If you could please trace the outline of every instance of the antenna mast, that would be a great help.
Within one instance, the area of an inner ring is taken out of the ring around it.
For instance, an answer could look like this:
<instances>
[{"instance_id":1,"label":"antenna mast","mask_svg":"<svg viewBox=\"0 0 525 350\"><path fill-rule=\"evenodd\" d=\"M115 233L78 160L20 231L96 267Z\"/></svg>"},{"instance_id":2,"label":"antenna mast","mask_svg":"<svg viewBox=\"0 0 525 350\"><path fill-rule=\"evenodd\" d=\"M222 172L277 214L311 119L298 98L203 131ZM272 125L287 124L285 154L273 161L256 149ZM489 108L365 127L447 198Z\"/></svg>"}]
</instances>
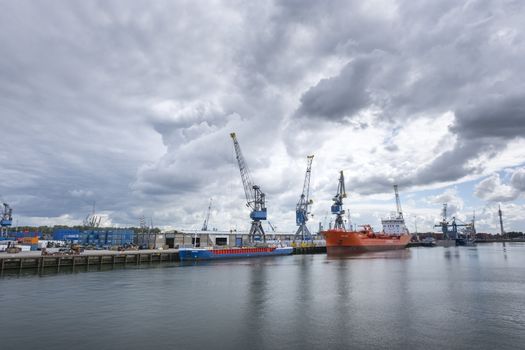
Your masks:
<instances>
[{"instance_id":1,"label":"antenna mast","mask_svg":"<svg viewBox=\"0 0 525 350\"><path fill-rule=\"evenodd\" d=\"M501 236L503 236L505 235L504 226L503 228L502 212L500 204L499 207L498 211L500 226L500 230Z\"/></svg>"}]
</instances>

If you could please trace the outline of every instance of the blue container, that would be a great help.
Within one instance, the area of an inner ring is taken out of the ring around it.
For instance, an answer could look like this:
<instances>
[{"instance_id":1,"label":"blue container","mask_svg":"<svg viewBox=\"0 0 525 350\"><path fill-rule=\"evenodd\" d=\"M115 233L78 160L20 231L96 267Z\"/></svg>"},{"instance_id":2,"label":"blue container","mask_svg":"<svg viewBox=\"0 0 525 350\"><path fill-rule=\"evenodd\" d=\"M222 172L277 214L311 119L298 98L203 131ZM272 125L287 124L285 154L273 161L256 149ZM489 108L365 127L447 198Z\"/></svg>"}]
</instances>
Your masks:
<instances>
[{"instance_id":1,"label":"blue container","mask_svg":"<svg viewBox=\"0 0 525 350\"><path fill-rule=\"evenodd\" d=\"M56 240L79 240L81 235L80 231L77 229L55 229L53 232L53 239Z\"/></svg>"}]
</instances>

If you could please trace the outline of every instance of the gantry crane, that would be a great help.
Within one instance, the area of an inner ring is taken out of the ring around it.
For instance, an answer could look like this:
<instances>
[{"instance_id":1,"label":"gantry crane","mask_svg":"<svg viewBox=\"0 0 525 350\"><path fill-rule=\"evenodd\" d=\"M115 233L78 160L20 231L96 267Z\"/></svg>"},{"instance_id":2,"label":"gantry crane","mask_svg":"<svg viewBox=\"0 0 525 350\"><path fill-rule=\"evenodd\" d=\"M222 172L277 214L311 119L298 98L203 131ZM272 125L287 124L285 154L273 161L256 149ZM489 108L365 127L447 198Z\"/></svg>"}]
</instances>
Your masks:
<instances>
[{"instance_id":1,"label":"gantry crane","mask_svg":"<svg viewBox=\"0 0 525 350\"><path fill-rule=\"evenodd\" d=\"M345 188L343 171L341 169L339 180L337 192L333 199L334 204L331 207L331 213L336 215L334 226L333 229L340 229L344 230L345 228L343 217L344 213L345 215L345 210L343 210L343 199L346 198L346 193Z\"/></svg>"},{"instance_id":2,"label":"gantry crane","mask_svg":"<svg viewBox=\"0 0 525 350\"><path fill-rule=\"evenodd\" d=\"M210 198L209 206L208 207L206 216L204 222L203 221L202 231L207 231L208 229L209 220L211 211L212 203L212 198Z\"/></svg>"},{"instance_id":3,"label":"gantry crane","mask_svg":"<svg viewBox=\"0 0 525 350\"><path fill-rule=\"evenodd\" d=\"M236 137L236 133L231 133L230 135L233 141L234 147L242 181L247 202L246 204L251 210L250 217L252 220L251 227L249 233L249 239L252 243L255 240L261 240L266 241L265 233L260 220L267 220L267 209L265 205L265 194L263 193L258 185L254 185L246 162L242 154L241 149Z\"/></svg>"},{"instance_id":4,"label":"gantry crane","mask_svg":"<svg viewBox=\"0 0 525 350\"><path fill-rule=\"evenodd\" d=\"M313 157L315 156L311 155L307 157L307 167L303 187L302 193L298 202L296 206L296 223L298 227L294 238L304 240L307 239L311 239L311 234L306 224L308 220L309 210L309 206L313 203L309 196L311 168Z\"/></svg>"}]
</instances>

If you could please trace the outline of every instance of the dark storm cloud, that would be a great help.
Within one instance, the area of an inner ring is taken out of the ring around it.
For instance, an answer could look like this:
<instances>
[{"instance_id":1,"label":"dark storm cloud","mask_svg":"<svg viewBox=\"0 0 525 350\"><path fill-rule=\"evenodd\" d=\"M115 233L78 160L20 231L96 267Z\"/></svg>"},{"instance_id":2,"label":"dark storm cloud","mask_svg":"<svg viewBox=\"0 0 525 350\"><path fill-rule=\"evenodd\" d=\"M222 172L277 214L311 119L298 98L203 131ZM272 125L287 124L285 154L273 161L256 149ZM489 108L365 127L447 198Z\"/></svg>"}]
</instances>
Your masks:
<instances>
[{"instance_id":1,"label":"dark storm cloud","mask_svg":"<svg viewBox=\"0 0 525 350\"><path fill-rule=\"evenodd\" d=\"M456 146L450 151L446 151L439 156L428 166L417 173L415 181L416 185L443 181L451 181L459 179L469 174L481 173L483 169L482 164L475 165L469 164L469 161L475 159L481 155L492 157L505 148L510 139L525 136L525 96L503 96L495 98L489 98L474 105L462 108L457 111L454 124L450 128L451 132L455 134L457 138Z\"/></svg>"},{"instance_id":2,"label":"dark storm cloud","mask_svg":"<svg viewBox=\"0 0 525 350\"><path fill-rule=\"evenodd\" d=\"M463 138L471 139L492 138L507 140L525 135L525 94L520 95L490 97L474 105L459 109L456 113L456 121L450 130Z\"/></svg>"},{"instance_id":3,"label":"dark storm cloud","mask_svg":"<svg viewBox=\"0 0 525 350\"><path fill-rule=\"evenodd\" d=\"M236 131L255 178L265 181L276 206L280 195L286 203L292 196L287 192L301 175L287 159L275 159L284 146L293 160L323 147L336 125L348 123L356 132L403 123L420 117L452 111L457 117L450 131L457 140L453 149L443 152L437 148L429 162L410 169L396 167L386 175L372 171L359 177L365 192L390 191L392 182L407 186L453 180L482 169L470 160L503 149L506 138L519 137L523 130L511 126L519 121L522 106L515 91L523 91L522 2L460 1L419 2L301 1L234 3L180 1L131 2L125 1L92 2L68 1L46 3L35 1L1 2L0 7L0 109L2 180L0 195L26 216L56 216L66 214L81 219L96 200L98 210L108 210L120 223L135 223L143 207L168 221L185 220L189 213L205 206L209 196L225 196L217 205L236 206L241 189L233 160L229 132ZM377 142L397 155L404 148L391 138ZM371 108L379 111L372 120L361 120L355 116ZM495 125L490 116L498 116L503 123ZM315 161L322 165L322 154Z\"/></svg>"},{"instance_id":4,"label":"dark storm cloud","mask_svg":"<svg viewBox=\"0 0 525 350\"><path fill-rule=\"evenodd\" d=\"M453 111L456 119L450 129L449 143L455 143L454 149L443 151L436 149L434 159L414 169L398 169L382 179L374 176L360 174L355 178L364 193L389 191L393 182L411 186L458 180L467 175L481 173L484 167L475 160L482 156L493 157L505 148L510 139L523 137L525 129L524 96L515 94L525 88L521 73L525 67L521 55L525 54L523 42L523 25L517 13L524 11L524 4L516 1L503 2L481 1L462 3L454 1L413 3L409 1L400 1L395 16L384 20L391 25L387 36L397 38L387 44L376 42L377 46L370 46L369 37L351 32L338 32L340 42L352 40L355 44L348 48L349 62L337 75L322 79L316 84L303 92L296 114L297 118L323 118L329 121L347 121L356 117L360 110L377 109L375 128L386 121L396 125L421 117ZM392 144L384 139L385 148L392 149ZM374 53L374 60L362 60Z\"/></svg>"},{"instance_id":5,"label":"dark storm cloud","mask_svg":"<svg viewBox=\"0 0 525 350\"><path fill-rule=\"evenodd\" d=\"M482 156L490 158L495 156L506 147L509 141L515 138L522 138L525 134L525 96L499 96L489 98L472 105L463 107L456 112L455 121L449 128L455 137L455 144L453 148L438 155L429 163L411 171L400 172L389 177L376 176L372 177L360 177L354 180L361 189L359 193L368 194L389 191L392 185L396 183L402 186L414 186L453 181L460 179L468 175L481 174L485 168L481 162L470 162ZM479 193L492 193L496 186L492 182L489 189L483 190L490 183L486 183L480 187ZM512 200L517 197L513 194L507 193L495 198L499 200ZM519 188L519 175L516 175L516 183ZM484 198L488 198L488 195L479 195Z\"/></svg>"},{"instance_id":6,"label":"dark storm cloud","mask_svg":"<svg viewBox=\"0 0 525 350\"><path fill-rule=\"evenodd\" d=\"M371 103L371 93L368 89L370 76L374 68L374 60L370 57L360 57L345 66L338 76L321 80L317 85L311 88L301 96L301 106L297 112L298 115L303 116L316 117L337 120L349 117Z\"/></svg>"},{"instance_id":7,"label":"dark storm cloud","mask_svg":"<svg viewBox=\"0 0 525 350\"><path fill-rule=\"evenodd\" d=\"M521 168L519 169L518 169L512 174L511 181L510 181L512 186L518 191L523 192L521 193L525 192L525 168Z\"/></svg>"},{"instance_id":8,"label":"dark storm cloud","mask_svg":"<svg viewBox=\"0 0 525 350\"><path fill-rule=\"evenodd\" d=\"M478 183L475 188L475 195L480 198L492 202L507 202L512 201L520 197L525 191L525 168L508 169L509 174L502 179L498 173L496 173L486 178Z\"/></svg>"}]
</instances>

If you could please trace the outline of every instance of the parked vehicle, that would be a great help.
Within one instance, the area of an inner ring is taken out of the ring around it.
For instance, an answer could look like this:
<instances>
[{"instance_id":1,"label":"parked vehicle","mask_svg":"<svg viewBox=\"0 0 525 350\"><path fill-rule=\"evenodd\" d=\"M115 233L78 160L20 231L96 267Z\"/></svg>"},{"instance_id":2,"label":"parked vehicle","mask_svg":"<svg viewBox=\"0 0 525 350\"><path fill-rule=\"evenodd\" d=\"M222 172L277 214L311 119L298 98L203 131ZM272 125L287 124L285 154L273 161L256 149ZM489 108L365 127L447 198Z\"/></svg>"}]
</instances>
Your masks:
<instances>
[{"instance_id":1,"label":"parked vehicle","mask_svg":"<svg viewBox=\"0 0 525 350\"><path fill-rule=\"evenodd\" d=\"M10 242L8 242L8 245L5 251L7 252L5 253L15 254L13 253L18 253L22 250L21 248L16 246Z\"/></svg>"}]
</instances>

